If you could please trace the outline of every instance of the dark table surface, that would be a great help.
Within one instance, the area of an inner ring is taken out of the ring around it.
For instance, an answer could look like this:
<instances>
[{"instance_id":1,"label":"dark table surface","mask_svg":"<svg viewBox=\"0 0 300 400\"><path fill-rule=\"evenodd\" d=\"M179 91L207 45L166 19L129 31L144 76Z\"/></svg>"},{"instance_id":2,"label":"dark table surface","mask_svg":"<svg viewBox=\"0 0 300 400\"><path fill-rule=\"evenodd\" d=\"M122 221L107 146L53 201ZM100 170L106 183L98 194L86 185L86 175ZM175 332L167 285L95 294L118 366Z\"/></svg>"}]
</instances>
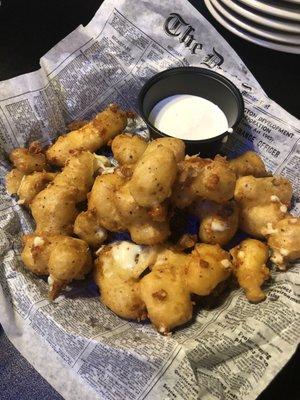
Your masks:
<instances>
[{"instance_id":1,"label":"dark table surface","mask_svg":"<svg viewBox=\"0 0 300 400\"><path fill-rule=\"evenodd\" d=\"M0 80L4 80L39 68L39 58L54 45L79 25L88 23L101 4L101 0L53 0L49 1L31 0L0 0ZM235 50L259 82L267 94L271 98L296 117L300 117L299 97L300 81L300 56L285 53L281 53L254 45L234 36L219 25L210 15L204 5L202 0L189 0L193 5L208 19ZM15 400L40 400L62 400L61 396L36 372L9 342L0 326L0 399ZM259 396L258 400L276 400L300 398L299 374L300 354L299 350L263 393Z\"/></svg>"}]
</instances>

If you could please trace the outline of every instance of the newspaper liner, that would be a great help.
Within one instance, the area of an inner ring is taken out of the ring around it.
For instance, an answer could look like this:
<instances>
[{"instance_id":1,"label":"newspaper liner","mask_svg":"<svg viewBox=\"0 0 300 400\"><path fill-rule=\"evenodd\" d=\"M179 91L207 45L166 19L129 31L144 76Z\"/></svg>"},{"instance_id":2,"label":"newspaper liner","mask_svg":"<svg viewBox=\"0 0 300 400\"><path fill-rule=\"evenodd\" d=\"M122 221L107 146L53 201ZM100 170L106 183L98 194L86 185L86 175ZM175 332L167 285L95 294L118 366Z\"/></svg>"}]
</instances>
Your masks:
<instances>
[{"instance_id":1,"label":"newspaper liner","mask_svg":"<svg viewBox=\"0 0 300 400\"><path fill-rule=\"evenodd\" d=\"M80 26L40 59L41 69L0 83L0 171L1 175L0 230L1 267L0 274L0 321L13 344L65 399L211 399L255 399L290 358L296 349L299 333L299 266L295 266L285 273L273 271L266 301L257 305L249 304L239 289L225 296L213 310L199 309L192 324L177 330L171 337L162 337L147 323L127 322L117 317L99 302L95 285L91 282L75 284L54 302L47 301L47 283L24 270L20 261L21 234L29 232L33 229L31 218L5 191L3 178L9 169L7 154L12 148L26 144L36 139L46 144L64 131L69 121L90 118L109 103L116 102L126 108L136 109L136 98L141 85L152 75L164 69L178 66L191 65L212 69L232 80L243 93L246 107L245 118L238 129L239 135L231 134L224 146L224 151L231 156L251 148L259 152L272 172L282 174L292 181L294 189L294 214L300 214L300 187L299 183L300 157L300 122L268 98L250 72L226 42L204 18L186 0L162 1L106 0L87 27ZM146 131L142 124L137 130Z\"/></svg>"}]
</instances>

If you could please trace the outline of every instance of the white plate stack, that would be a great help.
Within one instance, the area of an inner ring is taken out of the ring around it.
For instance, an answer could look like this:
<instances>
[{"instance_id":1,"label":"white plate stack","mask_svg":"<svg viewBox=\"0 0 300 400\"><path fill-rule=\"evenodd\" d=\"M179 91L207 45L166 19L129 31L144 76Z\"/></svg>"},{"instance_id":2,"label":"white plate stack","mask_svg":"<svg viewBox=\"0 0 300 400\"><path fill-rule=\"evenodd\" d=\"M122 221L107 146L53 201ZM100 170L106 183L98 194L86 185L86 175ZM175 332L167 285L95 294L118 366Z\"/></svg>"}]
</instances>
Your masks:
<instances>
[{"instance_id":1,"label":"white plate stack","mask_svg":"<svg viewBox=\"0 0 300 400\"><path fill-rule=\"evenodd\" d=\"M204 0L207 7L210 12L217 21L231 32L249 41L265 47L280 51L298 54L300 54L300 0L285 0L269 1L265 0L261 1L257 0Z\"/></svg>"}]
</instances>

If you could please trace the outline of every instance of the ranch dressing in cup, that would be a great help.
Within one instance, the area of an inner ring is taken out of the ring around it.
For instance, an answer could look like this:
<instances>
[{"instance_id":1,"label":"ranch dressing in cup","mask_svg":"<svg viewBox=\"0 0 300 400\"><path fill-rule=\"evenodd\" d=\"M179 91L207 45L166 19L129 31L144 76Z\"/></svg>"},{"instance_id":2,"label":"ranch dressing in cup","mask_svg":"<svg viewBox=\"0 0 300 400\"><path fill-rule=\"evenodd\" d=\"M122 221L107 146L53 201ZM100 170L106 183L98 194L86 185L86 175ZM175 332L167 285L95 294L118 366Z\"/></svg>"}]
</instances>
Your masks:
<instances>
[{"instance_id":1,"label":"ranch dressing in cup","mask_svg":"<svg viewBox=\"0 0 300 400\"><path fill-rule=\"evenodd\" d=\"M201 140L215 137L227 131L229 127L227 119L223 111L214 103L202 97L188 94L180 94L167 97L160 101L154 106L149 115L149 121L158 129L162 132L170 136L190 140Z\"/></svg>"}]
</instances>

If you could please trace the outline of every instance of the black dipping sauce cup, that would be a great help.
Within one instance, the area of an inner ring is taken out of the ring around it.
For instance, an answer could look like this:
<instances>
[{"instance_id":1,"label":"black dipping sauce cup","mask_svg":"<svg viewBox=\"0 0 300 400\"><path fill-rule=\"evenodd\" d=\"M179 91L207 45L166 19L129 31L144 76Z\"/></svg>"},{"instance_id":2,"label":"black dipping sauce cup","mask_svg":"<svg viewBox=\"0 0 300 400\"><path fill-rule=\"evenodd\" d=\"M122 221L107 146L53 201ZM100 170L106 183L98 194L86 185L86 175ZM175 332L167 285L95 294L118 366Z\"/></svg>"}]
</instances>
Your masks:
<instances>
[{"instance_id":1,"label":"black dipping sauce cup","mask_svg":"<svg viewBox=\"0 0 300 400\"><path fill-rule=\"evenodd\" d=\"M149 128L151 138L171 137L156 128L148 119L151 112L155 105L162 100L170 96L181 94L188 94L202 97L212 102L220 108L224 113L228 121L228 126L233 130L237 127L244 114L244 102L241 94L234 84L229 80L223 76L213 71L207 69L194 67L180 67L163 71L155 75L145 83L140 92L138 98L139 111L141 116ZM217 136L207 139L191 140L183 139L186 145L186 151L189 155L200 153L201 156L211 157L218 153L222 144L226 139L229 131L226 131Z\"/></svg>"}]
</instances>

